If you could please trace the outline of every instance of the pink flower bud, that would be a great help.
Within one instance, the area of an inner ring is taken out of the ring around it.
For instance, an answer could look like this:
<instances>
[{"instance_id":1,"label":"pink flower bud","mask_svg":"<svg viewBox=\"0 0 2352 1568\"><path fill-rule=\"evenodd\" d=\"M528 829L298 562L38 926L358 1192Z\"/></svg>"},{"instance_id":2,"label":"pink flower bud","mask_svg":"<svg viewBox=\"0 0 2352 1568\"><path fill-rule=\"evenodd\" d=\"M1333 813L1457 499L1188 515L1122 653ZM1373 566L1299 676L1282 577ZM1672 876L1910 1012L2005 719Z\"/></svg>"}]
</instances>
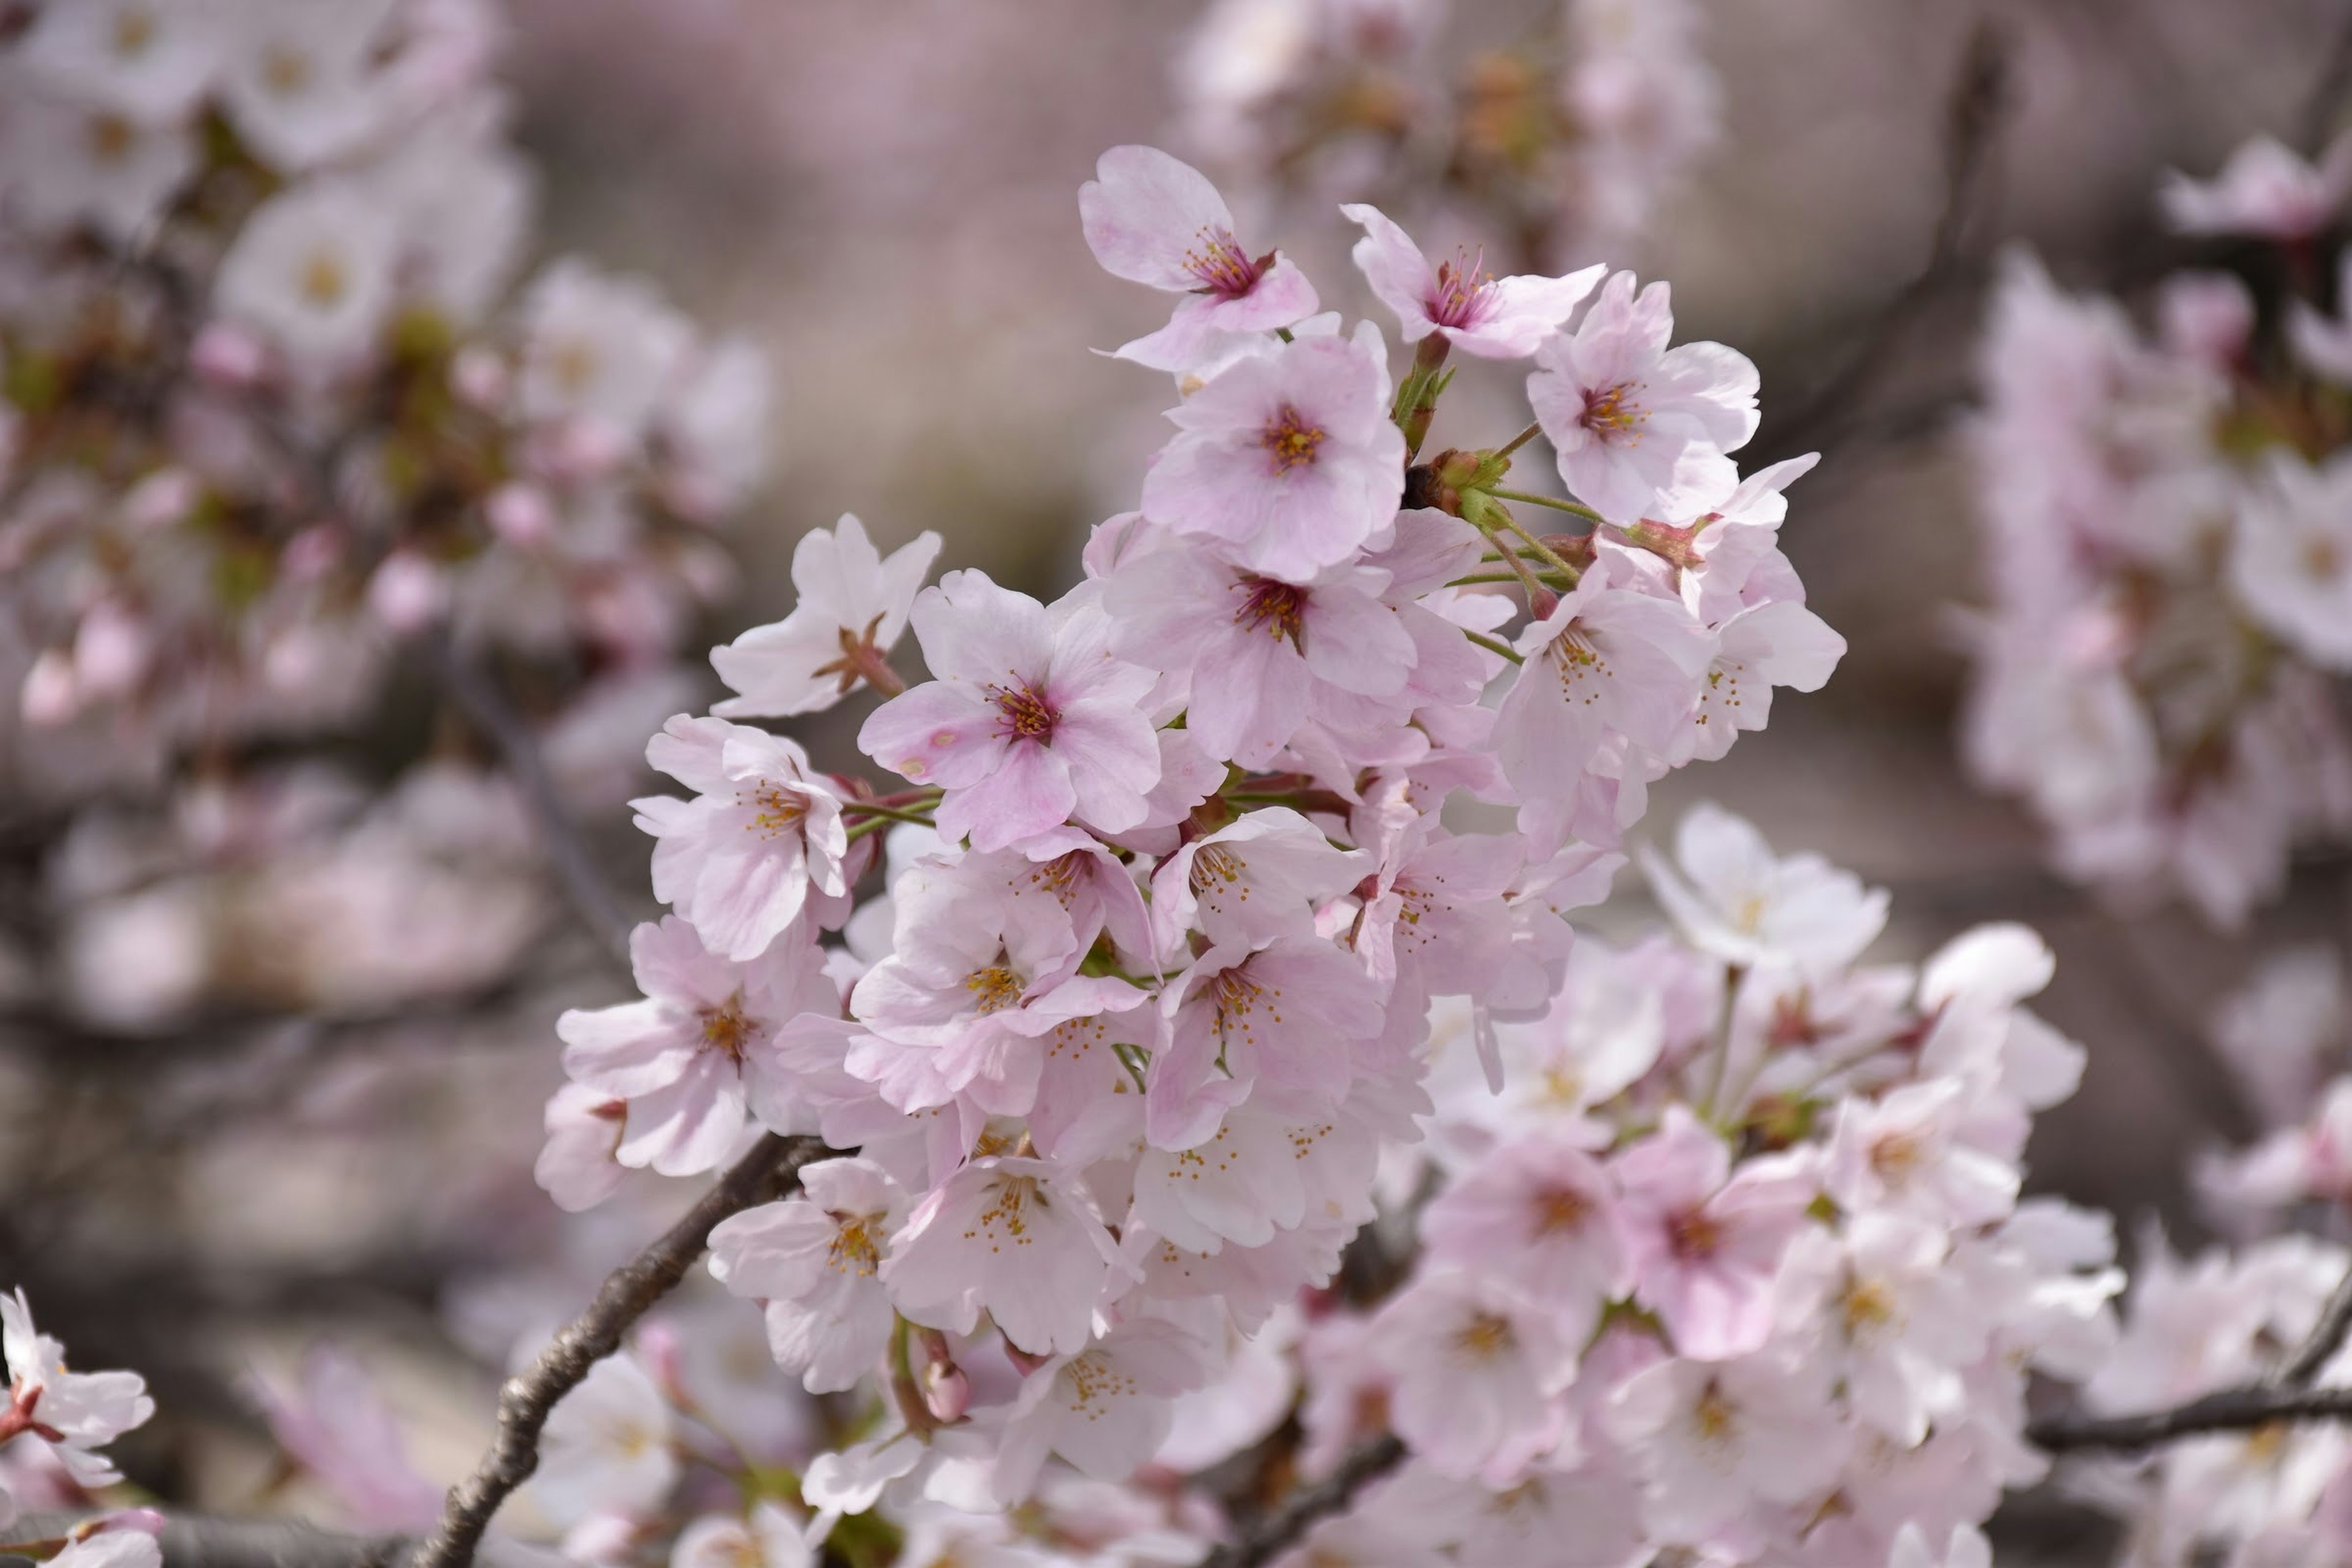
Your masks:
<instances>
[{"instance_id":1,"label":"pink flower bud","mask_svg":"<svg viewBox=\"0 0 2352 1568\"><path fill-rule=\"evenodd\" d=\"M197 376L223 389L241 389L259 381L266 368L266 354L260 342L242 330L221 322L213 322L201 331L191 350L190 363Z\"/></svg>"},{"instance_id":2,"label":"pink flower bud","mask_svg":"<svg viewBox=\"0 0 2352 1568\"><path fill-rule=\"evenodd\" d=\"M368 606L380 622L395 633L407 634L420 629L440 616L447 603L447 587L438 569L422 557L403 550L387 556L370 579L366 593Z\"/></svg>"},{"instance_id":3,"label":"pink flower bud","mask_svg":"<svg viewBox=\"0 0 2352 1568\"><path fill-rule=\"evenodd\" d=\"M20 710L26 724L37 727L50 727L68 722L79 710L80 697L77 690L72 659L61 649L44 650L28 671L20 689Z\"/></svg>"},{"instance_id":4,"label":"pink flower bud","mask_svg":"<svg viewBox=\"0 0 2352 1568\"><path fill-rule=\"evenodd\" d=\"M511 384L511 374L505 361L496 352L479 345L469 345L456 355L451 369L451 387L461 400L484 411L495 411L505 403Z\"/></svg>"},{"instance_id":5,"label":"pink flower bud","mask_svg":"<svg viewBox=\"0 0 2352 1568\"><path fill-rule=\"evenodd\" d=\"M492 530L506 542L524 549L541 545L552 536L557 521L554 509L545 491L535 485L511 481L491 493L485 504L485 514Z\"/></svg>"},{"instance_id":6,"label":"pink flower bud","mask_svg":"<svg viewBox=\"0 0 2352 1568\"><path fill-rule=\"evenodd\" d=\"M925 1405L933 1417L944 1425L961 1420L970 1406L971 1392L969 1382L964 1373L950 1362L931 1362L922 1370L921 1380Z\"/></svg>"},{"instance_id":7,"label":"pink flower bud","mask_svg":"<svg viewBox=\"0 0 2352 1568\"><path fill-rule=\"evenodd\" d=\"M176 525L187 518L201 493L201 485L195 475L182 467L165 467L140 481L123 497L122 517L133 529L152 531Z\"/></svg>"},{"instance_id":8,"label":"pink flower bud","mask_svg":"<svg viewBox=\"0 0 2352 1568\"><path fill-rule=\"evenodd\" d=\"M674 1401L678 1401L684 1385L682 1342L676 1329L667 1322L649 1322L638 1331L635 1347L637 1357L656 1384Z\"/></svg>"},{"instance_id":9,"label":"pink flower bud","mask_svg":"<svg viewBox=\"0 0 2352 1568\"><path fill-rule=\"evenodd\" d=\"M77 634L73 656L78 689L89 696L119 696L131 689L147 671L152 647L144 620L130 608L113 601L101 601L85 616Z\"/></svg>"}]
</instances>

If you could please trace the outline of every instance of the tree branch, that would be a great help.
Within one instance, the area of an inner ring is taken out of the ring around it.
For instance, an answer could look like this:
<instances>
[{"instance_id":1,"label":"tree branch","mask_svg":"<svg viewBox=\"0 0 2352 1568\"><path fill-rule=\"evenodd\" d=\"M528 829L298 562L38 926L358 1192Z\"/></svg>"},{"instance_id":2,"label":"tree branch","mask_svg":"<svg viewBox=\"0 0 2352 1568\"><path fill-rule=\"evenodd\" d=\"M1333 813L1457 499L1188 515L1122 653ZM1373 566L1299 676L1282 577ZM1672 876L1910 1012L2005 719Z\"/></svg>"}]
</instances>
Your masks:
<instances>
[{"instance_id":1,"label":"tree branch","mask_svg":"<svg viewBox=\"0 0 2352 1568\"><path fill-rule=\"evenodd\" d=\"M540 829L542 843L577 915L602 944L625 968L630 965L629 939L635 923L611 888L560 795L533 735L494 682L444 637L434 646L434 655L441 687L475 727L495 744L509 773L514 777Z\"/></svg>"},{"instance_id":2,"label":"tree branch","mask_svg":"<svg viewBox=\"0 0 2352 1568\"><path fill-rule=\"evenodd\" d=\"M372 1536L337 1532L300 1521L281 1519L247 1520L195 1515L167 1515L159 1540L169 1568L395 1568L411 1542L397 1535ZM90 1515L32 1514L19 1518L5 1533L13 1542L61 1536Z\"/></svg>"},{"instance_id":3,"label":"tree branch","mask_svg":"<svg viewBox=\"0 0 2352 1568\"><path fill-rule=\"evenodd\" d=\"M2348 1269L2326 1305L2309 1336L2292 1356L2268 1381L2273 1388L2302 1388L2307 1386L2352 1334L2352 1269Z\"/></svg>"},{"instance_id":4,"label":"tree branch","mask_svg":"<svg viewBox=\"0 0 2352 1568\"><path fill-rule=\"evenodd\" d=\"M1855 413L1862 395L1880 375L1912 327L1958 268L1970 224L1990 184L1999 131L2011 101L2008 43L1996 23L1980 18L1969 37L1948 92L1944 141L1945 194L1924 267L1860 331L1861 346L1837 373L1770 434L1774 452L1826 444Z\"/></svg>"},{"instance_id":5,"label":"tree branch","mask_svg":"<svg viewBox=\"0 0 2352 1568\"><path fill-rule=\"evenodd\" d=\"M707 1247L710 1232L723 1218L782 1196L796 1186L800 1168L828 1152L820 1140L765 1134L673 1227L632 1261L609 1276L583 1316L559 1332L530 1367L507 1381L499 1394L499 1430L491 1447L471 1476L451 1489L440 1524L410 1561L409 1568L467 1568L498 1508L536 1470L540 1436L553 1408L602 1360L618 1350L624 1333L660 1298L677 1286Z\"/></svg>"},{"instance_id":6,"label":"tree branch","mask_svg":"<svg viewBox=\"0 0 2352 1568\"><path fill-rule=\"evenodd\" d=\"M1398 1466L1405 1457L1404 1444L1392 1435L1385 1435L1351 1450L1330 1477L1294 1492L1280 1507L1260 1518L1205 1559L1201 1568L1261 1568L1286 1550L1323 1518L1344 1510L1362 1488Z\"/></svg>"},{"instance_id":7,"label":"tree branch","mask_svg":"<svg viewBox=\"0 0 2352 1568\"><path fill-rule=\"evenodd\" d=\"M2352 1420L2352 1388L2305 1389L2261 1385L2221 1391L2166 1410L2116 1417L2074 1415L2048 1418L2028 1425L2027 1440L2052 1452L2141 1449L2185 1437L2215 1433L2249 1431L2276 1424Z\"/></svg>"}]
</instances>

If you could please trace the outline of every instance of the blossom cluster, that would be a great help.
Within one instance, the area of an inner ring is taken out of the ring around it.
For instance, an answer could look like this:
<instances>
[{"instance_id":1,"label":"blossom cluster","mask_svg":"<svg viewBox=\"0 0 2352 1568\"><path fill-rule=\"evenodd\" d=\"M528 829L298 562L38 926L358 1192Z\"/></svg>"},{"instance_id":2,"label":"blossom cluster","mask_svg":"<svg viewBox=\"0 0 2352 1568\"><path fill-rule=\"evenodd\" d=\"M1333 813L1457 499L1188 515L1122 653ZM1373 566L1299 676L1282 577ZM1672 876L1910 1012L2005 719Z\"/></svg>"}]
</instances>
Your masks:
<instances>
[{"instance_id":1,"label":"blossom cluster","mask_svg":"<svg viewBox=\"0 0 2352 1568\"><path fill-rule=\"evenodd\" d=\"M2281 952L2216 1011L2210 1039L2263 1132L2242 1150L2201 1152L2190 1169L2207 1222L2227 1240L2183 1257L2152 1223L2139 1238L2117 1346L2081 1391L2086 1407L2112 1415L2166 1408L2225 1391L2293 1381L2332 1390L2352 1375L2352 1352L2323 1340L2325 1357L2289 1373L2352 1268L2337 1217L2352 1192L2352 1047L2340 961L2324 947ZM2339 1425L2277 1422L2200 1434L2147 1453L2075 1462L2066 1489L2123 1522L2122 1560L2158 1568L2221 1562L2235 1568L2324 1568L2352 1554L2352 1448Z\"/></svg>"},{"instance_id":2,"label":"blossom cluster","mask_svg":"<svg viewBox=\"0 0 2352 1568\"><path fill-rule=\"evenodd\" d=\"M1179 297L1167 324L1118 353L1175 377L1180 397L1135 510L1094 530L1079 584L1048 605L963 570L923 588L936 538L883 555L854 518L801 542L793 612L714 655L736 698L667 724L647 755L688 792L637 802L666 916L635 934L640 1000L562 1019L569 1085L550 1102L540 1179L567 1208L595 1206L641 1168L679 1176L718 1168L759 1132L818 1135L839 1154L803 1168L800 1193L720 1223L710 1272L761 1309L773 1357L813 1394L859 1393L874 1425L800 1472L792 1499L693 1521L679 1538L777 1563L835 1531L899 1530L1022 1563L1191 1562L1219 1526L1203 1494L1071 1488L1208 1467L1274 1440L1311 1477L1383 1428L1404 1443L1405 1468L1310 1543L1313 1562L1640 1563L1670 1547L1718 1562L1966 1563L2002 1489L2044 1471L2021 1435L2027 1375L2088 1376L2112 1337L2113 1240L2104 1221L2018 1194L2032 1114L2073 1092L2082 1054L2021 1006L2050 977L2049 952L2018 927L1972 931L1916 968L1862 966L1886 899L1810 857L1779 860L1745 823L1702 808L1649 877L1681 932L1619 950L1565 921L1607 891L1654 779L1762 724L1775 686L1817 687L1841 653L1775 543L1794 463L1741 478L1733 457L1756 425L1754 367L1718 343L1672 345L1669 296L1626 275L1491 279L1435 265L1377 208L1354 205L1358 263L1416 355L1398 384L1378 325L1343 326L1289 258L1245 242L1211 184L1164 153L1121 147L1079 195L1085 237L1108 270ZM1456 351L1526 361L1533 425L1508 442L1420 457ZM822 772L795 742L746 721L814 712L864 686L880 692L858 744L905 788ZM1365 1226L1418 1235L1393 1296L1370 1306L1339 1276ZM1502 488L1514 453L1540 431L1575 501ZM902 628L915 634L930 679L908 688L889 662ZM1577 513L1576 532L1534 533L1514 506Z\"/></svg>"},{"instance_id":3,"label":"blossom cluster","mask_svg":"<svg viewBox=\"0 0 2352 1568\"><path fill-rule=\"evenodd\" d=\"M0 654L32 773L57 783L154 773L183 753L347 722L366 709L402 642L429 631L594 668L639 668L670 654L729 573L711 530L761 471L766 373L748 344L706 338L643 281L563 258L511 290L530 237L534 180L504 137L505 100L490 74L500 23L488 0L263 0L230 6L78 0L37 6L0 48Z\"/></svg>"},{"instance_id":4,"label":"blossom cluster","mask_svg":"<svg viewBox=\"0 0 2352 1568\"><path fill-rule=\"evenodd\" d=\"M0 1409L0 1533L17 1521L21 1505L10 1483L65 1500L122 1479L103 1448L124 1433L146 1423L155 1409L142 1378L130 1372L78 1373L68 1370L61 1342L37 1331L22 1289L0 1299L0 1355L5 1355L7 1404ZM154 1532L161 1521L144 1510L124 1510L77 1525L60 1546L44 1546L39 1554L64 1568L160 1568L163 1558Z\"/></svg>"},{"instance_id":5,"label":"blossom cluster","mask_svg":"<svg viewBox=\"0 0 2352 1568\"><path fill-rule=\"evenodd\" d=\"M1700 9L1685 0L1556 0L1540 26L1511 47L1483 47L1454 62L1451 90L1432 89L1446 79L1448 46L1463 26L1445 0L1216 0L1196 26L1177 63L1176 84L1184 132L1193 144L1253 190L1376 191L1402 211L1408 203L1475 212L1528 258L1584 260L1617 250L1640 234L1718 133L1720 84L1696 47Z\"/></svg>"},{"instance_id":6,"label":"blossom cluster","mask_svg":"<svg viewBox=\"0 0 2352 1568\"><path fill-rule=\"evenodd\" d=\"M1970 631L1976 670L1964 740L1970 765L1987 784L2024 796L2052 834L2055 864L2072 878L2136 895L2179 895L2215 922L2233 925L2280 890L2296 844L2352 832L2352 743L2337 708L2338 679L2352 665L2352 459L2344 390L2352 384L2352 328L2318 309L2325 235L2352 185L2352 142L2340 142L2315 167L2272 141L2244 146L2210 184L2176 177L2162 194L2170 223L2187 235L2251 237L2276 247L2295 296L2266 310L2238 274L2193 268L2169 274L2154 293L2155 334L2142 333L2116 300L2063 293L2030 258L2012 256L2001 274L1981 355L1988 405L1975 436L1991 605Z\"/></svg>"}]
</instances>

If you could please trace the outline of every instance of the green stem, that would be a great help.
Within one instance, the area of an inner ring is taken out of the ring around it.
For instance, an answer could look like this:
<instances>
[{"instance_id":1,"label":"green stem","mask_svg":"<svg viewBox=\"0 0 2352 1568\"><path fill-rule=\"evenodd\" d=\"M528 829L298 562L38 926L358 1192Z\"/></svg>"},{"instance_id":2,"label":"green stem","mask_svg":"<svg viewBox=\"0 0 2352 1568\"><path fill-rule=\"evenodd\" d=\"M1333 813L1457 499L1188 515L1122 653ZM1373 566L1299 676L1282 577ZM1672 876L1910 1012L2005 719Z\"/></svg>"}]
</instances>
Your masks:
<instances>
[{"instance_id":1,"label":"green stem","mask_svg":"<svg viewBox=\"0 0 2352 1568\"><path fill-rule=\"evenodd\" d=\"M1496 458L1506 458L1540 433L1540 423L1532 423L1517 434L1507 444L1495 449L1490 456Z\"/></svg>"},{"instance_id":2,"label":"green stem","mask_svg":"<svg viewBox=\"0 0 2352 1568\"><path fill-rule=\"evenodd\" d=\"M1462 627L1462 635L1469 641L1505 658L1515 665L1524 664L1523 657L1507 644L1476 632Z\"/></svg>"},{"instance_id":3,"label":"green stem","mask_svg":"<svg viewBox=\"0 0 2352 1568\"><path fill-rule=\"evenodd\" d=\"M1581 572L1519 524L1515 519L1506 512L1507 525L1523 541L1557 571L1566 575L1571 584L1580 580Z\"/></svg>"},{"instance_id":4,"label":"green stem","mask_svg":"<svg viewBox=\"0 0 2352 1568\"><path fill-rule=\"evenodd\" d=\"M871 817L929 826L937 825L929 814L866 800L847 800L843 803L844 814L859 814Z\"/></svg>"},{"instance_id":5,"label":"green stem","mask_svg":"<svg viewBox=\"0 0 2352 1568\"><path fill-rule=\"evenodd\" d=\"M1489 488L1488 493L1498 499L1550 509L1576 515L1597 523L1604 521L1597 511L1580 504L1536 494L1498 488Z\"/></svg>"}]
</instances>

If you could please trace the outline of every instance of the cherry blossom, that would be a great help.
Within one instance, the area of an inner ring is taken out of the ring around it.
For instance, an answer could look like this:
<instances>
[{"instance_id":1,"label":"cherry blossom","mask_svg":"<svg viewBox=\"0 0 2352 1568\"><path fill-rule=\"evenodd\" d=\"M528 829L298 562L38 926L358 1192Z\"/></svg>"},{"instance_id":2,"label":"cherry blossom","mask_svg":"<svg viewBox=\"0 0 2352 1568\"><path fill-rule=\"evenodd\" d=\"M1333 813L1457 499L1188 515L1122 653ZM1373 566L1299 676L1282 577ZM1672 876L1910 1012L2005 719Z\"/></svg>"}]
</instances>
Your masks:
<instances>
[{"instance_id":1,"label":"cherry blossom","mask_svg":"<svg viewBox=\"0 0 2352 1568\"><path fill-rule=\"evenodd\" d=\"M2330 224L2352 183L2352 140L2339 138L2313 163L2273 138L2258 135L2237 148L2214 179L2203 183L2175 172L2159 193L2163 213L2174 229L2189 234L2242 234L2284 240L2306 239Z\"/></svg>"},{"instance_id":2,"label":"cherry blossom","mask_svg":"<svg viewBox=\"0 0 2352 1568\"><path fill-rule=\"evenodd\" d=\"M1422 250L1402 229L1370 205L1348 205L1339 210L1367 231L1355 247L1354 258L1382 303L1398 316L1403 341L1416 343L1433 331L1470 354L1496 359L1526 358L1564 324L1601 282L1608 268L1596 264L1562 278L1520 277L1493 278L1484 270L1483 257L1462 256L1433 267Z\"/></svg>"},{"instance_id":3,"label":"cherry blossom","mask_svg":"<svg viewBox=\"0 0 2352 1568\"><path fill-rule=\"evenodd\" d=\"M1098 162L1097 179L1080 187L1079 203L1085 237L1102 267L1115 276L1186 296L1165 329L1118 349L1119 356L1154 368L1174 370L1186 366L1212 334L1273 330L1290 326L1317 311L1317 294L1299 269L1275 251L1255 258L1235 236L1234 217L1215 188L1196 170L1154 147L1123 146L1108 150Z\"/></svg>"},{"instance_id":4,"label":"cherry blossom","mask_svg":"<svg viewBox=\"0 0 2352 1568\"><path fill-rule=\"evenodd\" d=\"M798 601L783 621L753 627L710 655L717 672L740 695L712 706L712 713L728 718L783 717L824 710L888 667L885 661L907 626L910 608L941 545L939 534L927 531L885 558L877 551L857 517L845 514L833 531L811 530L794 548L792 574Z\"/></svg>"},{"instance_id":5,"label":"cherry blossom","mask_svg":"<svg viewBox=\"0 0 2352 1568\"><path fill-rule=\"evenodd\" d=\"M800 1181L807 1201L772 1204L734 1215L712 1231L710 1271L734 1293L763 1301L770 1345L781 1368L800 1376L812 1394L850 1389L877 1363L888 1342L895 1317L877 1279L882 1254L906 1216L908 1196L888 1173L867 1160L836 1158L803 1167Z\"/></svg>"},{"instance_id":6,"label":"cherry blossom","mask_svg":"<svg viewBox=\"0 0 2352 1568\"><path fill-rule=\"evenodd\" d=\"M1730 495L1738 480L1728 453L1745 444L1756 428L1757 371L1744 356L1718 343L1699 342L1667 348L1672 328L1668 285L1654 281L1637 295L1632 273L1612 274L1573 332L1552 337L1538 352L1528 397L1557 454L1560 474L1570 492L1614 522L1689 516Z\"/></svg>"},{"instance_id":7,"label":"cherry blossom","mask_svg":"<svg viewBox=\"0 0 2352 1568\"><path fill-rule=\"evenodd\" d=\"M1135 826L1148 815L1143 795L1159 775L1159 756L1150 719L1138 706L1152 688L1150 673L1115 659L1107 653L1108 618L1098 607L1065 601L1050 612L1029 596L1004 590L976 571L951 573L916 600L910 618L935 679L886 703L865 722L858 742L867 754L907 778L945 790L938 813L940 831L982 850L1003 848L1043 833L1076 814L1107 832Z\"/></svg>"},{"instance_id":8,"label":"cherry blossom","mask_svg":"<svg viewBox=\"0 0 2352 1568\"><path fill-rule=\"evenodd\" d=\"M112 1462L99 1450L125 1432L146 1423L155 1409L140 1375L128 1372L77 1373L67 1370L63 1343L37 1330L23 1289L0 1297L0 1353L4 1352L9 1377L9 1410L0 1413L0 1426L14 1438L27 1436L46 1448L79 1486L101 1486L120 1479Z\"/></svg>"},{"instance_id":9,"label":"cherry blossom","mask_svg":"<svg viewBox=\"0 0 2352 1568\"><path fill-rule=\"evenodd\" d=\"M1144 478L1143 514L1181 534L1201 536L1230 553L1235 563L1278 581L1306 584L1391 526L1402 491L1404 436L1388 418L1389 380L1377 331L1367 328L1352 338L1303 336L1230 365L1168 414L1180 431Z\"/></svg>"}]
</instances>

